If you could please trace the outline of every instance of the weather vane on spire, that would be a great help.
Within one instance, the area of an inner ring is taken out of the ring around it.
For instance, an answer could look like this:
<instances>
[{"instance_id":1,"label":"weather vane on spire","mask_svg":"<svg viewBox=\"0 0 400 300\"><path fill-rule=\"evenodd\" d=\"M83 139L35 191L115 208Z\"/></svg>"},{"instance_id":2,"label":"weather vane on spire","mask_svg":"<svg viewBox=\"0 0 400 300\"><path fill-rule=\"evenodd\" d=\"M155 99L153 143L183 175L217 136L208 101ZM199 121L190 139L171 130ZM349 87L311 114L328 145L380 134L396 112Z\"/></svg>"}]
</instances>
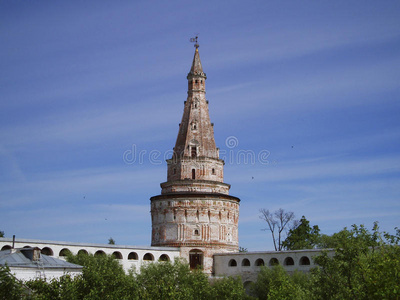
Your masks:
<instances>
[{"instance_id":1,"label":"weather vane on spire","mask_svg":"<svg viewBox=\"0 0 400 300\"><path fill-rule=\"evenodd\" d=\"M190 42L194 42L195 44L194 46L197 50L199 48L198 39L198 35L196 35L195 38L190 38Z\"/></svg>"}]
</instances>

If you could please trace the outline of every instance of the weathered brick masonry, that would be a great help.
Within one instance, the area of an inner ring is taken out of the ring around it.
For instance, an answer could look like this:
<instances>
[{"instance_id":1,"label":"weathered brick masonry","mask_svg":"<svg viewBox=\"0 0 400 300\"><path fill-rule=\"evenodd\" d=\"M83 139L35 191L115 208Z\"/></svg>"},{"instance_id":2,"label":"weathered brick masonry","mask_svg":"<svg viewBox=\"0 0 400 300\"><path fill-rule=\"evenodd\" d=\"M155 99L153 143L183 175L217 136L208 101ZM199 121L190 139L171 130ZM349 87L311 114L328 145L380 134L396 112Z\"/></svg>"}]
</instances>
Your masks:
<instances>
[{"instance_id":1,"label":"weathered brick masonry","mask_svg":"<svg viewBox=\"0 0 400 300\"><path fill-rule=\"evenodd\" d=\"M184 105L184 110L172 158L168 160L167 182L161 183L161 195L151 197L152 235L152 246L181 247L181 256L188 260L192 268L202 266L205 272L211 273L213 265L213 253L238 252L238 238L239 198L229 195L230 185L223 182L223 171L224 161L219 158L219 151L215 143L213 125L210 121L205 89L206 75L203 71L198 50L197 44L191 68L187 77L188 81L188 95Z\"/></svg>"}]
</instances>

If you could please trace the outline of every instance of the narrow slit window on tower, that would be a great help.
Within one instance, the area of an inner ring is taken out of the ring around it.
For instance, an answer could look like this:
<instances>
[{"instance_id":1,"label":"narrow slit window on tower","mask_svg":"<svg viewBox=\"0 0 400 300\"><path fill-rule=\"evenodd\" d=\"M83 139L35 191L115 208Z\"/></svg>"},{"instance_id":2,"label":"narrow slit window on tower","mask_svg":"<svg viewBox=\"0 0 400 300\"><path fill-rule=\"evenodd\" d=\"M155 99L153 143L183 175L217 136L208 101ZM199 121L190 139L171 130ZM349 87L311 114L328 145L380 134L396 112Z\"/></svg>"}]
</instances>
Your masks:
<instances>
[{"instance_id":1,"label":"narrow slit window on tower","mask_svg":"<svg viewBox=\"0 0 400 300\"><path fill-rule=\"evenodd\" d=\"M195 179L196 175L196 170L194 169L192 169L192 179Z\"/></svg>"},{"instance_id":2,"label":"narrow slit window on tower","mask_svg":"<svg viewBox=\"0 0 400 300\"><path fill-rule=\"evenodd\" d=\"M215 175L215 170L216 169L212 168L212 174Z\"/></svg>"},{"instance_id":3,"label":"narrow slit window on tower","mask_svg":"<svg viewBox=\"0 0 400 300\"><path fill-rule=\"evenodd\" d=\"M173 173L175 176L176 172L176 168L173 169Z\"/></svg>"},{"instance_id":4,"label":"narrow slit window on tower","mask_svg":"<svg viewBox=\"0 0 400 300\"><path fill-rule=\"evenodd\" d=\"M192 146L191 149L191 157L193 157L193 158L197 156L197 151L195 146Z\"/></svg>"}]
</instances>

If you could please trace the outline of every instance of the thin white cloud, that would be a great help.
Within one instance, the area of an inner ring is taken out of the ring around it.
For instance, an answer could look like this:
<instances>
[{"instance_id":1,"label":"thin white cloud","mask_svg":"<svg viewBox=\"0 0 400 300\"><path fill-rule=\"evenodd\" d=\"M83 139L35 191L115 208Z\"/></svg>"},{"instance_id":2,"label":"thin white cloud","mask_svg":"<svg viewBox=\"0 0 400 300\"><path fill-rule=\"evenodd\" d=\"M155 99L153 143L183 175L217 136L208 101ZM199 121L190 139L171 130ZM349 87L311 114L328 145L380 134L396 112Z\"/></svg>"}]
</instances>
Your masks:
<instances>
[{"instance_id":1,"label":"thin white cloud","mask_svg":"<svg viewBox=\"0 0 400 300\"><path fill-rule=\"evenodd\" d=\"M168 106L166 107L158 102L153 102L154 106L142 103L137 103L115 107L111 109L109 107L99 108L96 110L87 109L83 111L64 113L53 116L48 116L40 121L33 124L19 125L9 128L0 132L3 142L7 147L16 148L26 148L34 146L37 147L46 147L50 143L59 143L63 144L80 143L84 142L87 143L99 142L121 136L121 135L133 137L132 143L158 140L165 137L163 132L158 129L166 125L177 122L174 117L177 114L173 110L176 106ZM153 134L157 132L160 134Z\"/></svg>"},{"instance_id":2,"label":"thin white cloud","mask_svg":"<svg viewBox=\"0 0 400 300\"><path fill-rule=\"evenodd\" d=\"M396 173L400 171L400 156L396 155L390 155L385 157L381 157L352 159L348 159L320 161L317 163L308 163L303 160L301 162L293 161L286 161L273 166L248 166L242 165L231 167L232 173L238 175L229 175L231 183L243 181L243 173L248 172L255 182L269 182L273 183L280 182L286 182L310 180L319 180L341 178L347 179L352 178ZM237 173L235 170L241 170Z\"/></svg>"},{"instance_id":3,"label":"thin white cloud","mask_svg":"<svg viewBox=\"0 0 400 300\"><path fill-rule=\"evenodd\" d=\"M0 168L4 171L3 175L6 174L9 180L11 178L18 181L25 181L25 176L15 156L11 151L7 150L4 146L0 144Z\"/></svg>"},{"instance_id":4,"label":"thin white cloud","mask_svg":"<svg viewBox=\"0 0 400 300\"><path fill-rule=\"evenodd\" d=\"M5 198L0 201L0 205L4 208L19 207L24 207L27 200L32 205L35 203L51 203L57 206L63 205L60 201L68 203L92 203L99 199L102 193L119 195L123 192L123 196L117 201L127 201L128 196L133 197L138 194L138 190L142 191L144 189L157 193L158 185L162 180L162 176L165 172L157 172L157 168L153 168L147 169L145 165L141 165L140 168L131 167L119 168L98 168L83 170L57 171L33 175L24 182L4 183L0 184L0 190Z\"/></svg>"},{"instance_id":5,"label":"thin white cloud","mask_svg":"<svg viewBox=\"0 0 400 300\"><path fill-rule=\"evenodd\" d=\"M235 35L221 39L220 43L225 45L220 53L208 60L208 64L214 68L224 68L228 66L238 66L242 63L247 65L253 63L259 65L266 62L276 62L280 60L288 60L302 56L316 54L322 51L329 51L333 49L347 48L364 45L367 46L375 43L379 43L397 39L399 35L397 22L391 22L377 24L378 20L371 19L367 21L353 22L346 27L344 31L342 26L337 26L332 23L325 22L315 26L306 25L300 28L294 28L290 26L285 27L275 28L263 28L255 29L249 32L245 29ZM237 43L239 34L241 43Z\"/></svg>"},{"instance_id":6,"label":"thin white cloud","mask_svg":"<svg viewBox=\"0 0 400 300\"><path fill-rule=\"evenodd\" d=\"M287 113L291 111L297 111L310 110L314 111L368 104L381 102L385 100L379 97L368 97L384 92L393 91L399 88L399 78L400 59L392 59L381 62L373 62L359 66L353 66L333 67L328 70L320 70L314 74L296 77L289 80L277 83L268 83L268 77L236 85L231 85L212 90L209 93L220 100L212 104L217 108L214 114L219 115L223 114L230 117L233 113L248 118L247 112L254 114L254 110L271 114Z\"/></svg>"}]
</instances>

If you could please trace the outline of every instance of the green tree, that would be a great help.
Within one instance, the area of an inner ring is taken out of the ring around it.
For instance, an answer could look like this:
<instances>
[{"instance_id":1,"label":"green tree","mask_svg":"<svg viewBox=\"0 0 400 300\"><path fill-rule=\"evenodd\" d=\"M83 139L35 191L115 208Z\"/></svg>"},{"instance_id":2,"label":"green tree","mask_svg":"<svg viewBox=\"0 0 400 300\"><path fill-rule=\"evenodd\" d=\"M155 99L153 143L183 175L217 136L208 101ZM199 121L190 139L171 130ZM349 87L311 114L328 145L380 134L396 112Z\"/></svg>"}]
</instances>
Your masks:
<instances>
[{"instance_id":1,"label":"green tree","mask_svg":"<svg viewBox=\"0 0 400 300\"><path fill-rule=\"evenodd\" d=\"M321 249L328 249L337 247L338 243L336 237L338 236L335 234L331 235L321 234L318 240L318 242L316 246L316 248Z\"/></svg>"},{"instance_id":2,"label":"green tree","mask_svg":"<svg viewBox=\"0 0 400 300\"><path fill-rule=\"evenodd\" d=\"M378 299L400 299L400 246L386 245L381 246L374 251L369 252L367 256L364 258L363 265L368 267L364 267L363 279L365 280L366 292L371 298ZM396 236L400 237L400 233Z\"/></svg>"},{"instance_id":3,"label":"green tree","mask_svg":"<svg viewBox=\"0 0 400 300\"><path fill-rule=\"evenodd\" d=\"M140 272L136 277L139 288L139 295L140 299L183 299L208 299L210 294L208 278L200 269L191 271L187 262L180 260L175 260L175 262L157 262L148 264L141 267Z\"/></svg>"},{"instance_id":4,"label":"green tree","mask_svg":"<svg viewBox=\"0 0 400 300\"><path fill-rule=\"evenodd\" d=\"M254 299L246 294L242 281L240 277L227 277L215 280L211 286L210 292L210 296L208 299L216 300L225 299L235 300L248 299Z\"/></svg>"},{"instance_id":5,"label":"green tree","mask_svg":"<svg viewBox=\"0 0 400 300\"><path fill-rule=\"evenodd\" d=\"M31 299L40 300L52 299L57 300L67 300L84 299L84 295L79 291L79 286L78 281L82 280L80 276L73 278L67 274L59 278L54 278L49 281L40 278L35 280L29 281L26 283L29 285L30 289L34 291Z\"/></svg>"},{"instance_id":6,"label":"green tree","mask_svg":"<svg viewBox=\"0 0 400 300\"><path fill-rule=\"evenodd\" d=\"M292 299L294 300L311 299L311 295L309 291L309 284L308 276L305 274L296 272L292 276L287 273L282 266L277 265L272 268L262 267L258 275L257 280L253 286L251 293L259 299L288 300Z\"/></svg>"},{"instance_id":7,"label":"green tree","mask_svg":"<svg viewBox=\"0 0 400 300\"><path fill-rule=\"evenodd\" d=\"M313 270L313 293L317 299L400 299L400 289L399 285L400 279L400 248L398 244L400 238L400 234L398 230L396 235L392 236L379 232L378 224L376 222L371 232L362 225L361 226L353 225L350 231L346 228L334 235L337 244L334 255L330 255L326 250L320 255L314 258L315 261L320 267Z\"/></svg>"},{"instance_id":8,"label":"green tree","mask_svg":"<svg viewBox=\"0 0 400 300\"><path fill-rule=\"evenodd\" d=\"M81 274L73 278L68 274L63 276L58 279L53 279L49 282L39 279L27 282L27 284L34 292L34 299L57 299L61 300L74 299L88 299L92 300L101 299L139 299L137 295L137 286L135 278L131 275L127 275L118 261L111 256L103 255L94 256L94 255L81 254L75 255L69 254L66 259L70 262L84 266Z\"/></svg>"},{"instance_id":9,"label":"green tree","mask_svg":"<svg viewBox=\"0 0 400 300\"><path fill-rule=\"evenodd\" d=\"M108 244L115 245L115 241L111 236L108 241Z\"/></svg>"},{"instance_id":10,"label":"green tree","mask_svg":"<svg viewBox=\"0 0 400 300\"><path fill-rule=\"evenodd\" d=\"M23 296L27 296L28 294L28 289L18 280L12 275L8 266L2 267L4 266L0 266L0 300L16 300L23 299Z\"/></svg>"},{"instance_id":11,"label":"green tree","mask_svg":"<svg viewBox=\"0 0 400 300\"><path fill-rule=\"evenodd\" d=\"M320 232L318 225L314 225L312 228L309 224L309 222L303 215L297 226L289 230L286 239L282 243L282 247L288 250L293 250L310 249L315 248L319 241L320 236L319 232Z\"/></svg>"},{"instance_id":12,"label":"green tree","mask_svg":"<svg viewBox=\"0 0 400 300\"><path fill-rule=\"evenodd\" d=\"M91 254L86 254L82 253L77 255L68 255L67 259L69 262L84 266L81 277L77 279L78 290L80 294L80 297L87 299L138 299L137 294L137 286L134 276L126 274L123 268L117 260L110 255L99 255L95 256Z\"/></svg>"},{"instance_id":13,"label":"green tree","mask_svg":"<svg viewBox=\"0 0 400 300\"><path fill-rule=\"evenodd\" d=\"M4 237L4 231L0 231L0 237Z\"/></svg>"}]
</instances>

